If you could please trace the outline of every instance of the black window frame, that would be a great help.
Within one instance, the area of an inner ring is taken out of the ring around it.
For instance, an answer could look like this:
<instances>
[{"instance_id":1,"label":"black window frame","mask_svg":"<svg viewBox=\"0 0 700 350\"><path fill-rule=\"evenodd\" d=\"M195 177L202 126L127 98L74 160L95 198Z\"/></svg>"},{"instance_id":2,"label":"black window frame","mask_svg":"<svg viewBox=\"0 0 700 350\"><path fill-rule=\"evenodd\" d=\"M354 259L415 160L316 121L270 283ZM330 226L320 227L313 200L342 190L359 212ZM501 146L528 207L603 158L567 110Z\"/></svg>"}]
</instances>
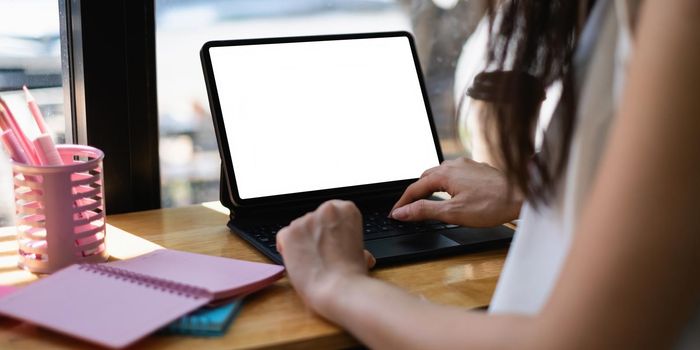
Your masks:
<instances>
[{"instance_id":1,"label":"black window frame","mask_svg":"<svg viewBox=\"0 0 700 350\"><path fill-rule=\"evenodd\" d=\"M105 195L107 213L112 214L161 208L160 186L158 121L155 49L155 0L119 0L101 1L79 0L59 0L59 12L61 16L61 29L62 55L67 116L66 134L69 142L91 145L105 151L104 169Z\"/></svg>"}]
</instances>

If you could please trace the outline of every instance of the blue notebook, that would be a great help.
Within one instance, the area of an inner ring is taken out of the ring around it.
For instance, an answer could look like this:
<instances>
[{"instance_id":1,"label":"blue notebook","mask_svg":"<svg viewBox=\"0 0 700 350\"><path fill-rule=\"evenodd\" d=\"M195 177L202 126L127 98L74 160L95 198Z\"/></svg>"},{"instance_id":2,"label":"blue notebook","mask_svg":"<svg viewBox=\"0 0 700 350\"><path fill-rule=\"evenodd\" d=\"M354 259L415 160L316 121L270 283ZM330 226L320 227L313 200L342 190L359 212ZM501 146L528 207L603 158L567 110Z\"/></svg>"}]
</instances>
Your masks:
<instances>
[{"instance_id":1,"label":"blue notebook","mask_svg":"<svg viewBox=\"0 0 700 350\"><path fill-rule=\"evenodd\" d=\"M162 333L171 334L202 336L220 336L224 335L235 317L242 308L243 299L239 298L225 304L214 307L203 307L178 319L162 329Z\"/></svg>"}]
</instances>

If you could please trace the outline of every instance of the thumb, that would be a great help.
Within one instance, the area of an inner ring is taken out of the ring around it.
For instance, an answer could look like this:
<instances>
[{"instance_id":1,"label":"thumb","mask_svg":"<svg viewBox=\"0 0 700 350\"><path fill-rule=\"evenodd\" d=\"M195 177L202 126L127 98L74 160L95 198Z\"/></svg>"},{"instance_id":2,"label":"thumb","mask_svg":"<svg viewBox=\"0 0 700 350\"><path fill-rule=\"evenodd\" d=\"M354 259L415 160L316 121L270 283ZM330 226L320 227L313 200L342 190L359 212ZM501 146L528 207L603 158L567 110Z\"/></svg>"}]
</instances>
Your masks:
<instances>
[{"instance_id":1,"label":"thumb","mask_svg":"<svg viewBox=\"0 0 700 350\"><path fill-rule=\"evenodd\" d=\"M445 201L438 201L422 199L395 209L390 214L391 218L398 220L405 221L439 220L440 220L440 214L442 213L441 206L444 205Z\"/></svg>"},{"instance_id":2,"label":"thumb","mask_svg":"<svg viewBox=\"0 0 700 350\"><path fill-rule=\"evenodd\" d=\"M371 269L375 266L376 262L376 258L367 250L365 248L364 253L364 255L367 265L368 268Z\"/></svg>"}]
</instances>

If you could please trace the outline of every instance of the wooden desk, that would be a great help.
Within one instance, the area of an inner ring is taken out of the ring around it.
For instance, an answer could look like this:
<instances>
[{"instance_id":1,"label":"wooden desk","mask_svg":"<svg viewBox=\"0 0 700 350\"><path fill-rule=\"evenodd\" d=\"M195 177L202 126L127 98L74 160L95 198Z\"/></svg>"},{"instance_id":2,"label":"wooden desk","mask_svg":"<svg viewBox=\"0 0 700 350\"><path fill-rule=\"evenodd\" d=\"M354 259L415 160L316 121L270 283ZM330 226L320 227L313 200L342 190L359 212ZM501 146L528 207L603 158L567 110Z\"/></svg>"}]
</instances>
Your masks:
<instances>
[{"instance_id":1,"label":"wooden desk","mask_svg":"<svg viewBox=\"0 0 700 350\"><path fill-rule=\"evenodd\" d=\"M136 344L134 349L188 349L297 348L341 348L356 345L356 340L342 330L318 317L305 308L285 277L269 288L248 297L241 313L225 336L218 338L203 338L154 335ZM230 232L225 225L228 218L226 210L215 202L196 206L108 216L108 249L115 258L122 259L142 254L162 246L168 248L254 261L267 262L266 258ZM488 306L507 251L497 250L379 269L372 272L373 276L394 284L437 303L473 308ZM93 348L88 344L44 329L3 318L0 321L0 348L27 349L45 349L49 348L72 349ZM0 284L22 285L35 280L35 276L16 267L16 245L13 228L1 228L0 233Z\"/></svg>"}]
</instances>

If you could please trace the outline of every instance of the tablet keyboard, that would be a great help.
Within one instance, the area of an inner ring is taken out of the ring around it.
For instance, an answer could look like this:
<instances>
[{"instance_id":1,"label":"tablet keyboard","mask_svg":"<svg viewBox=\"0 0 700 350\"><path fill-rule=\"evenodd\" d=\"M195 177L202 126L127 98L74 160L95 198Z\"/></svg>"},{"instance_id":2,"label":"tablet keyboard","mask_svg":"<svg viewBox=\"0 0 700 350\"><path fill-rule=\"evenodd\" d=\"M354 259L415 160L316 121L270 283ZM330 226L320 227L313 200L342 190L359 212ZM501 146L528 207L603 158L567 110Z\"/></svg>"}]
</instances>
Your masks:
<instances>
[{"instance_id":1,"label":"tablet keyboard","mask_svg":"<svg viewBox=\"0 0 700 350\"><path fill-rule=\"evenodd\" d=\"M421 232L458 228L458 225L445 224L437 221L409 222L403 222L388 218L386 212L374 211L363 213L363 237L364 241L388 237L410 234ZM245 228L246 231L260 243L276 252L276 238L277 232L289 223L271 223Z\"/></svg>"},{"instance_id":2,"label":"tablet keyboard","mask_svg":"<svg viewBox=\"0 0 700 350\"><path fill-rule=\"evenodd\" d=\"M456 228L460 226L452 225L446 224L436 221L408 222L398 221L387 217L387 213L377 211L363 214L363 228L364 240L368 240L394 236L443 229Z\"/></svg>"}]
</instances>

